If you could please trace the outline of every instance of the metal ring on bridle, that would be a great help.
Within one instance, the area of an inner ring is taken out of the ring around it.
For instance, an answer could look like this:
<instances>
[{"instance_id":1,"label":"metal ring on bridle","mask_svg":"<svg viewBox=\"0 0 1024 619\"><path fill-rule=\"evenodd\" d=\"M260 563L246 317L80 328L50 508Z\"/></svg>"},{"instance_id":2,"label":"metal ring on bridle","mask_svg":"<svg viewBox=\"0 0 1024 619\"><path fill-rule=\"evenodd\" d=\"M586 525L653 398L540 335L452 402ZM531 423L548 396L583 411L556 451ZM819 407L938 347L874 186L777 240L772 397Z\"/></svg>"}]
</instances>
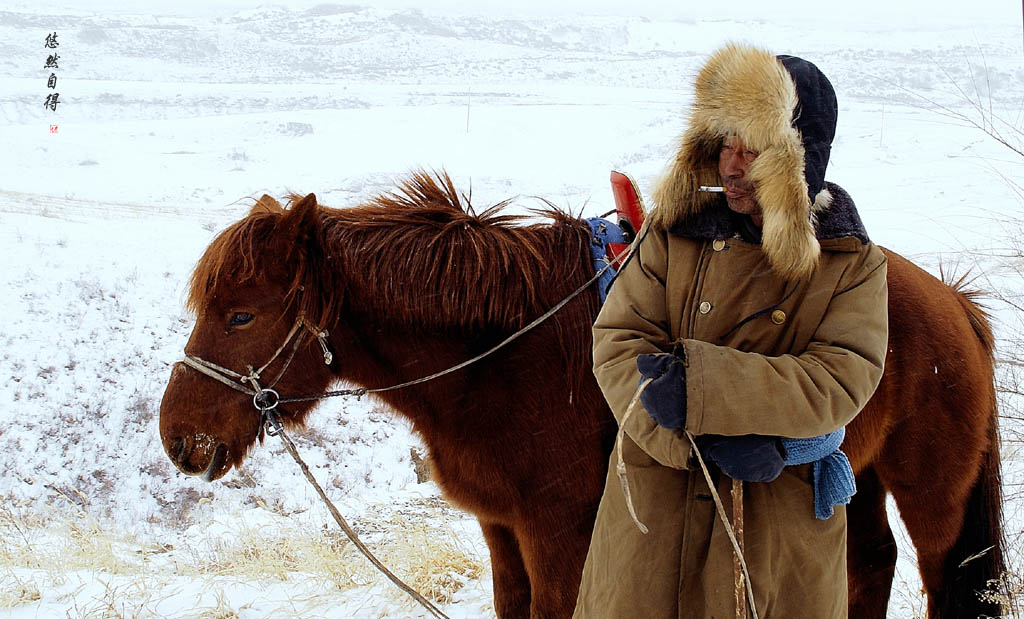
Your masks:
<instances>
[{"instance_id":1,"label":"metal ring on bridle","mask_svg":"<svg viewBox=\"0 0 1024 619\"><path fill-rule=\"evenodd\" d=\"M273 389L265 388L257 392L253 397L253 402L255 407L262 412L269 411L277 407L281 399L279 394Z\"/></svg>"}]
</instances>

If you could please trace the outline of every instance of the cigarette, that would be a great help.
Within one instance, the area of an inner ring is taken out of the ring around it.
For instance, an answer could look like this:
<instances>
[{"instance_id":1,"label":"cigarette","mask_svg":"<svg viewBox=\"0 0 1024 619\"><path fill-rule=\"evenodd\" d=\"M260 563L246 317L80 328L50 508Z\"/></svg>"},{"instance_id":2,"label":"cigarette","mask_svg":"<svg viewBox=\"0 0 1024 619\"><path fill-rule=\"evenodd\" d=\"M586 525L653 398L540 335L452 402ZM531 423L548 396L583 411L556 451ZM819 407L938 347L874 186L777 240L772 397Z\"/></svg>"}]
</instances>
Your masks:
<instances>
[{"instance_id":1,"label":"cigarette","mask_svg":"<svg viewBox=\"0 0 1024 619\"><path fill-rule=\"evenodd\" d=\"M700 186L698 191L707 192L725 192L727 188L720 186Z\"/></svg>"}]
</instances>

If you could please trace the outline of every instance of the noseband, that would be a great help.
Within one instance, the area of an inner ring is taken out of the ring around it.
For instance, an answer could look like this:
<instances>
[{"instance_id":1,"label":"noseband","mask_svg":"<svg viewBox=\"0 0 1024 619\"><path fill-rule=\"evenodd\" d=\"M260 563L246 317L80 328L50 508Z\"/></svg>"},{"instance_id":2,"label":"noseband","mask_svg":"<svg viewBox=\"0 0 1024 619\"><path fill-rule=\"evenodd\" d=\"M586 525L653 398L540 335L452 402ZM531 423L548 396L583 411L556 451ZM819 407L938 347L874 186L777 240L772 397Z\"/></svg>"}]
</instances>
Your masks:
<instances>
[{"instance_id":1,"label":"noseband","mask_svg":"<svg viewBox=\"0 0 1024 619\"><path fill-rule=\"evenodd\" d=\"M303 328L316 338L322 350L324 363L329 366L334 358L327 345L328 331L313 326L305 321L301 314L292 327L282 344L268 361L257 369L247 364L248 374L242 374L195 356L186 354L183 359L183 363L201 373L220 382L233 389L252 396L254 407L261 412L260 427L265 429L270 436L276 435L276 424L269 423L268 415L281 401L281 396L273 389L281 379L290 365L304 338L297 336ZM259 384L262 373L278 359L294 338L292 347L281 369L274 378L265 388Z\"/></svg>"},{"instance_id":2,"label":"noseband","mask_svg":"<svg viewBox=\"0 0 1024 619\"><path fill-rule=\"evenodd\" d=\"M283 400L273 388L280 380L290 365L305 337L296 337L303 328L316 338L320 345L326 366L330 364L334 358L327 345L328 332L307 323L301 313L284 341L271 358L257 370L247 364L248 374L242 374L192 355L185 354L183 363L201 373L220 382L233 389L253 396L253 404L260 412L260 431L272 436L280 435L286 449L298 463L304 474L323 500L336 521L360 552L400 588L411 596L434 616L440 619L449 619L437 607L390 571L366 546L339 512L310 472L308 466L299 456L294 444L284 431L280 421L273 411ZM279 358L294 338L290 352L281 369L267 387L262 387L259 382L261 374ZM367 393L365 389L343 392L331 392L338 395ZM320 399L316 397L290 398L284 401L297 401Z\"/></svg>"}]
</instances>

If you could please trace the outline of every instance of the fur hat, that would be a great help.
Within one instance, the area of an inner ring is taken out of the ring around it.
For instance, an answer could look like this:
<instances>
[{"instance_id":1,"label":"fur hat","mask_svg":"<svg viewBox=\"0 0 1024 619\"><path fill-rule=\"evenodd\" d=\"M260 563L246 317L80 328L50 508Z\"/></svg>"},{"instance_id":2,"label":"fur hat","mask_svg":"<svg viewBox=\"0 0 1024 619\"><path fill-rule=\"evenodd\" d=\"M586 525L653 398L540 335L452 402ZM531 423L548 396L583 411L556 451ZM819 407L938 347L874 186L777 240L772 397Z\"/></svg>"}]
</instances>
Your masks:
<instances>
[{"instance_id":1,"label":"fur hat","mask_svg":"<svg viewBox=\"0 0 1024 619\"><path fill-rule=\"evenodd\" d=\"M713 54L698 75L689 125L681 139L681 145L668 170L654 190L653 199L658 208L652 214L653 224L671 229L722 200L721 194L698 192L699 185L719 185L718 158L722 139L737 135L747 147L760 152L748 171L763 215L762 246L774 271L787 278L804 277L815 269L820 251L813 220L814 212L828 207L832 197L825 188L824 177L836 124L837 108L835 93L826 77L812 63L792 56L778 56L750 46L731 44Z\"/></svg>"}]
</instances>

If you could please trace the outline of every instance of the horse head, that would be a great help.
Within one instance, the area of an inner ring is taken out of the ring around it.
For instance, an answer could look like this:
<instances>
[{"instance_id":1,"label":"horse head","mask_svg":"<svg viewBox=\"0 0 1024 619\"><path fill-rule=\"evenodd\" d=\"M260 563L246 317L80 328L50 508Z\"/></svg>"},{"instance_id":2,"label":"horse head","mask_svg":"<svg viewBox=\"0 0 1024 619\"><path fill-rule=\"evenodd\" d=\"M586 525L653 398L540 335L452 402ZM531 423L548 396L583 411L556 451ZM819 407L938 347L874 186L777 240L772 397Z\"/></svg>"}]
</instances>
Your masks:
<instances>
[{"instance_id":1,"label":"horse head","mask_svg":"<svg viewBox=\"0 0 1024 619\"><path fill-rule=\"evenodd\" d=\"M337 361L327 350L327 331L337 323L327 324L343 287L334 281L334 270L326 267L328 257L322 242L321 209L312 193L285 208L265 194L246 217L223 231L203 254L191 278L187 306L196 314L196 324L185 349L186 361L174 365L160 408L160 435L165 452L180 471L212 481L221 477L243 461L249 449L263 437L263 413L254 403L254 392L271 387L281 394L295 395L320 392L330 384ZM287 426L299 425L314 405L305 402L286 411L279 407L275 413ZM237 383L234 389L224 383Z\"/></svg>"}]
</instances>

